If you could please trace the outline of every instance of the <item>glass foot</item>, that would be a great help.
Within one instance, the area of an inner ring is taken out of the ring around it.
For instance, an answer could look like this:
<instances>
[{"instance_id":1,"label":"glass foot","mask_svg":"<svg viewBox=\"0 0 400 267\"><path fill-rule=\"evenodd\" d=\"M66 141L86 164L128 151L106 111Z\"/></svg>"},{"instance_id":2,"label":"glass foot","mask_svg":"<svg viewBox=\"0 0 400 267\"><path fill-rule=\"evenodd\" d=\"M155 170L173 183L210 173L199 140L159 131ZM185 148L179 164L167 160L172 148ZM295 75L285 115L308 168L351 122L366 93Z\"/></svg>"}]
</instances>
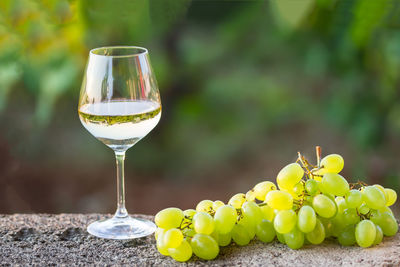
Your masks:
<instances>
[{"instance_id":1,"label":"glass foot","mask_svg":"<svg viewBox=\"0 0 400 267\"><path fill-rule=\"evenodd\" d=\"M150 235L155 232L156 228L155 224L151 221L137 218L132 218L128 216L122 218L113 216L113 218L96 221L92 223L87 227L87 231L91 234L97 237L111 239L116 239L121 240L138 238Z\"/></svg>"}]
</instances>

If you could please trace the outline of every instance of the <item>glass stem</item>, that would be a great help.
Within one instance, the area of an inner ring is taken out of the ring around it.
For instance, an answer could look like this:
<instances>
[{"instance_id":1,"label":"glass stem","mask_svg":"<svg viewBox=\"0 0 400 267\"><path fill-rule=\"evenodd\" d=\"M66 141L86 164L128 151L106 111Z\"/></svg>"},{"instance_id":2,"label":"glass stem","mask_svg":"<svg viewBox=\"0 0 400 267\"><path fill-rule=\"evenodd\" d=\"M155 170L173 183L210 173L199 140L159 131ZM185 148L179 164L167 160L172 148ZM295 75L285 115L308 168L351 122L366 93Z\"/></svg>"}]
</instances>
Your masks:
<instances>
[{"instance_id":1,"label":"glass stem","mask_svg":"<svg viewBox=\"0 0 400 267\"><path fill-rule=\"evenodd\" d=\"M125 151L115 151L116 160L117 174L117 193L118 197L117 202L118 200L117 210L115 214L115 217L122 218L127 217L128 213L125 207L125 194L124 173L124 167Z\"/></svg>"}]
</instances>

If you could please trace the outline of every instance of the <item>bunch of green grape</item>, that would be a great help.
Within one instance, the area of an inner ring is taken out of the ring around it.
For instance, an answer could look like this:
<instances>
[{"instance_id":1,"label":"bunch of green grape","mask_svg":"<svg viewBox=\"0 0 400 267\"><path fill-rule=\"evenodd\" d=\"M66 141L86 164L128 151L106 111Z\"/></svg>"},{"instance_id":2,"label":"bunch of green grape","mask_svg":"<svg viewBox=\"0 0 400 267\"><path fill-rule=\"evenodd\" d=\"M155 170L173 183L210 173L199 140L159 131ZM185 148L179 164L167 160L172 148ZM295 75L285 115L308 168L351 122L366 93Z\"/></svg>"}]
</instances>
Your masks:
<instances>
[{"instance_id":1,"label":"bunch of green grape","mask_svg":"<svg viewBox=\"0 0 400 267\"><path fill-rule=\"evenodd\" d=\"M245 194L239 193L233 196L226 204L221 201L204 200L198 203L195 209L182 210L178 208L169 208L159 211L155 217L155 222L158 227L155 235L158 251L163 255L170 256L177 261L184 262L190 259L193 254L202 259L211 260L218 256L220 247L227 246L233 242L240 246L246 245L255 238L266 243L272 242L275 238L292 249L299 249L305 244L319 244L329 237L335 238L342 246L351 246L356 244L362 247L368 247L379 244L383 240L383 236L394 236L398 230L398 224L389 206L393 205L398 197L394 190L377 185L368 186L363 183L350 184L338 173L343 169L344 163L343 158L337 154L328 155L321 160L320 150L317 146L317 165L311 165L300 153L297 161L286 166L278 173L276 180L279 190L273 182L267 181L260 182Z\"/></svg>"}]
</instances>

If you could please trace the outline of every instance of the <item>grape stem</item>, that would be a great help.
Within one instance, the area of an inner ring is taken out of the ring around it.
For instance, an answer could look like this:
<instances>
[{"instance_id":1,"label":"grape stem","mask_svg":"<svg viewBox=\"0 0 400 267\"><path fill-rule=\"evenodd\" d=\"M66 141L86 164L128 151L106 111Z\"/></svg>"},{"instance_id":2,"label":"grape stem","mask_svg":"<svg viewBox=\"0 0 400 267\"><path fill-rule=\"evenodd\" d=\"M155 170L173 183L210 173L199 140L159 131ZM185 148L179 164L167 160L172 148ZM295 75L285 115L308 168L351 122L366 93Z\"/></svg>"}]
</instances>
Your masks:
<instances>
[{"instance_id":1,"label":"grape stem","mask_svg":"<svg viewBox=\"0 0 400 267\"><path fill-rule=\"evenodd\" d=\"M304 160L306 159L300 154L302 153L298 152L298 161L300 161L300 164L301 162L303 168L305 169L307 173L310 172L307 165L306 164Z\"/></svg>"},{"instance_id":2,"label":"grape stem","mask_svg":"<svg viewBox=\"0 0 400 267\"><path fill-rule=\"evenodd\" d=\"M318 169L320 167L321 155L322 155L321 148L320 146L316 146L317 163L317 165Z\"/></svg>"},{"instance_id":3,"label":"grape stem","mask_svg":"<svg viewBox=\"0 0 400 267\"><path fill-rule=\"evenodd\" d=\"M319 170L324 167L322 166L317 166L310 164L308 160L299 152L298 153L298 158L295 163L300 162L302 166L302 167L304 170L308 179L311 179L315 177L313 176L321 176L319 175L314 174L314 172ZM312 168L311 170L308 168Z\"/></svg>"},{"instance_id":4,"label":"grape stem","mask_svg":"<svg viewBox=\"0 0 400 267\"><path fill-rule=\"evenodd\" d=\"M243 216L242 209L238 208L240 209L236 209L238 217L237 218L237 219L236 223L240 221L241 218L242 220Z\"/></svg>"},{"instance_id":5,"label":"grape stem","mask_svg":"<svg viewBox=\"0 0 400 267\"><path fill-rule=\"evenodd\" d=\"M357 215L359 216L361 220L370 219L371 215L371 211L367 212L369 213L363 214L359 213L358 209L356 208Z\"/></svg>"},{"instance_id":6,"label":"grape stem","mask_svg":"<svg viewBox=\"0 0 400 267\"><path fill-rule=\"evenodd\" d=\"M350 189L359 189L365 186L368 186L368 184L364 182L358 180L356 183L349 183L350 187Z\"/></svg>"},{"instance_id":7,"label":"grape stem","mask_svg":"<svg viewBox=\"0 0 400 267\"><path fill-rule=\"evenodd\" d=\"M182 230L184 230L182 229L189 228L192 224L192 220L193 218L189 216L185 216L182 220L179 227L177 228ZM183 222L185 222L185 219L191 220L186 223Z\"/></svg>"},{"instance_id":8,"label":"grape stem","mask_svg":"<svg viewBox=\"0 0 400 267\"><path fill-rule=\"evenodd\" d=\"M303 160L304 160L308 167L311 167L315 169L316 167L317 169L317 166L310 164L307 159L303 156L302 155Z\"/></svg>"}]
</instances>

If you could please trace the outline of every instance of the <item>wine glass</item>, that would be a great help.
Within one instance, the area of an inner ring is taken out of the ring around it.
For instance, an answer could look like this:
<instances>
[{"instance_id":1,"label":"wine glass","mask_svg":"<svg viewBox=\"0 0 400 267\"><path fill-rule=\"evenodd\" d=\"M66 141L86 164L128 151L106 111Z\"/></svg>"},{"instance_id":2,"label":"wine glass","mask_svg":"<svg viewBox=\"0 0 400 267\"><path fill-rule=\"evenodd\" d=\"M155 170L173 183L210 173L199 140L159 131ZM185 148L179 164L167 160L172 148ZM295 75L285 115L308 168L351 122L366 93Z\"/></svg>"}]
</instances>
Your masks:
<instances>
[{"instance_id":1,"label":"wine glass","mask_svg":"<svg viewBox=\"0 0 400 267\"><path fill-rule=\"evenodd\" d=\"M124 166L125 152L150 132L159 122L161 114L161 104L159 92L154 73L151 66L147 49L133 46L117 46L115 47L103 47L94 49L90 51L81 89L78 110L81 123L92 135L109 147L114 150L116 158L117 174L117 209L113 217L108 219L97 221L90 224L87 229L89 233L97 237L113 239L131 239L151 235L157 227L151 221L130 217L125 207Z\"/></svg>"}]
</instances>

